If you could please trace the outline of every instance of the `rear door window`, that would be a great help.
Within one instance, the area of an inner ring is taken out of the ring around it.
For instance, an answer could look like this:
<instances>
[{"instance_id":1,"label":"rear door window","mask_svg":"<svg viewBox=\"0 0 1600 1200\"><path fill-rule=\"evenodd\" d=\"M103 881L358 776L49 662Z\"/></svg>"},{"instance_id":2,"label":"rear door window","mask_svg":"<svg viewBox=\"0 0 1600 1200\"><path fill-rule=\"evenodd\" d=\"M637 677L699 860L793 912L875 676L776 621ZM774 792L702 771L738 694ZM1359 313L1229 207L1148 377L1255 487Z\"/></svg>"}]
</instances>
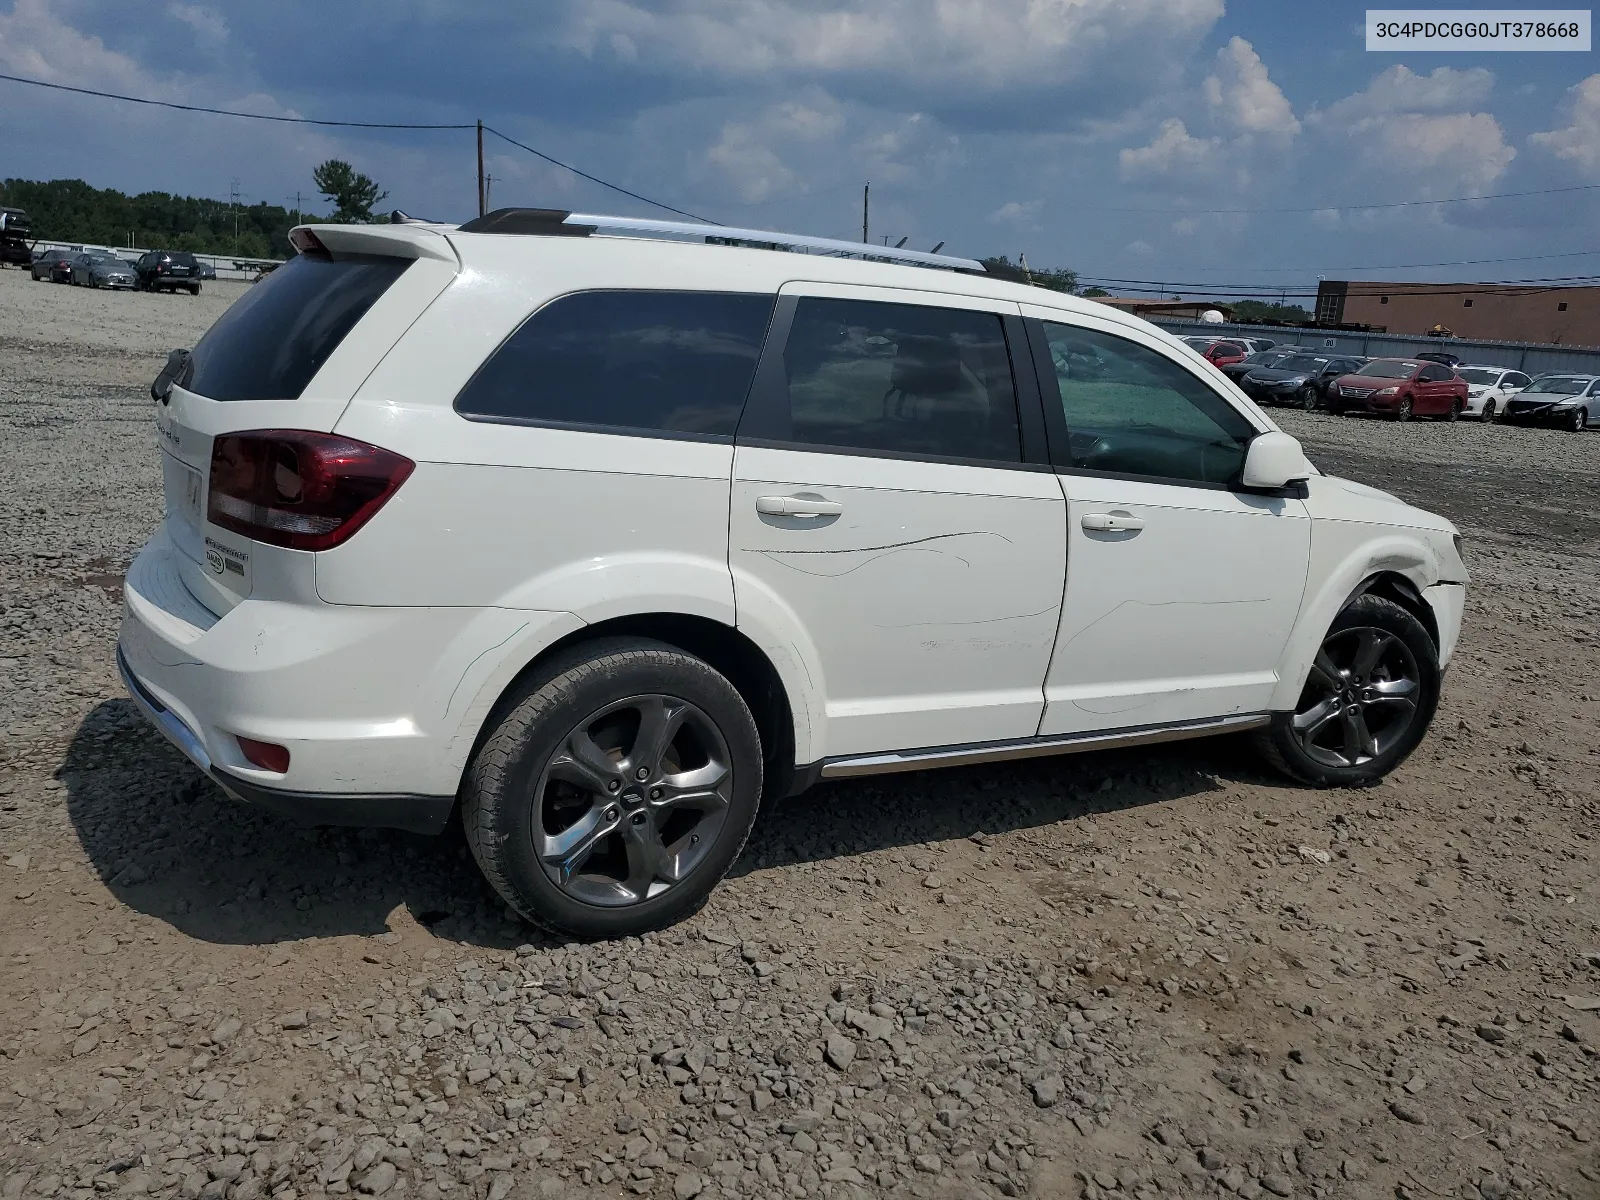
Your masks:
<instances>
[{"instance_id":1,"label":"rear door window","mask_svg":"<svg viewBox=\"0 0 1600 1200\"><path fill-rule=\"evenodd\" d=\"M192 351L193 372L187 387L191 392L222 401L298 398L314 376L358 322L409 266L411 260L391 257L343 256L337 259L299 255L248 289L208 331Z\"/></svg>"},{"instance_id":2,"label":"rear door window","mask_svg":"<svg viewBox=\"0 0 1600 1200\"><path fill-rule=\"evenodd\" d=\"M489 357L455 400L456 411L470 419L639 433L731 438L737 427L775 301L772 294L622 290L578 293L561 297L534 313Z\"/></svg>"},{"instance_id":3,"label":"rear door window","mask_svg":"<svg viewBox=\"0 0 1600 1200\"><path fill-rule=\"evenodd\" d=\"M784 395L769 416L776 428L749 432L784 442L848 452L1015 463L1022 461L1017 401L1002 318L998 314L952 308L848 299L801 297L783 353Z\"/></svg>"}]
</instances>

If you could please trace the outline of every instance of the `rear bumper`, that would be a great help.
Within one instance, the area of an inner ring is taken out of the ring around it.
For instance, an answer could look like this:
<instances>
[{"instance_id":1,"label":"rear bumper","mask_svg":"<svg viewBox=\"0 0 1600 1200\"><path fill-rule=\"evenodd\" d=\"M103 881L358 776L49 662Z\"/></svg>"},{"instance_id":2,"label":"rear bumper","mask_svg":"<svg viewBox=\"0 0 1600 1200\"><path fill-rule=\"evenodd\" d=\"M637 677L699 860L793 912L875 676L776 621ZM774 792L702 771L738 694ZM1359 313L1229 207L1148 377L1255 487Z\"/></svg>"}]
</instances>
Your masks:
<instances>
[{"instance_id":1,"label":"rear bumper","mask_svg":"<svg viewBox=\"0 0 1600 1200\"><path fill-rule=\"evenodd\" d=\"M119 647L116 655L118 668L128 693L145 717L196 765L235 798L309 826L327 825L394 828L430 835L443 831L452 813L455 798L451 795L386 794L382 795L311 793L270 787L229 773L213 764L200 738L136 677Z\"/></svg>"},{"instance_id":2,"label":"rear bumper","mask_svg":"<svg viewBox=\"0 0 1600 1200\"><path fill-rule=\"evenodd\" d=\"M181 581L178 551L163 526L135 561L126 578L117 658L130 693L150 721L197 765L233 794L309 822L438 829L449 815L465 764L489 707L522 665L548 643L583 625L569 614L482 608L387 608L329 605L312 599L251 597L219 617L200 604ZM282 745L291 752L287 772L267 772L244 759L240 736Z\"/></svg>"}]
</instances>

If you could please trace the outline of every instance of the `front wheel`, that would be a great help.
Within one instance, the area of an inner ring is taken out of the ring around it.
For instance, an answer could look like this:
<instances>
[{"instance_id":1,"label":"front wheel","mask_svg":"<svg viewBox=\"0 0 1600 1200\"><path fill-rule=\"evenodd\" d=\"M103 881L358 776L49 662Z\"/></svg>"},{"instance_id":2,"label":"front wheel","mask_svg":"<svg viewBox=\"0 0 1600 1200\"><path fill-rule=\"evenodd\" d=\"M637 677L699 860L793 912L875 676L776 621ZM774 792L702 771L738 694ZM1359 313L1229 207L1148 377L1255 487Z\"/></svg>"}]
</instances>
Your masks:
<instances>
[{"instance_id":1,"label":"front wheel","mask_svg":"<svg viewBox=\"0 0 1600 1200\"><path fill-rule=\"evenodd\" d=\"M1579 407L1571 416L1568 427L1570 432L1578 433L1585 431L1587 424L1587 411Z\"/></svg>"},{"instance_id":2,"label":"front wheel","mask_svg":"<svg viewBox=\"0 0 1600 1200\"><path fill-rule=\"evenodd\" d=\"M1425 736L1438 702L1441 677L1436 648L1418 618L1394 602L1371 594L1358 597L1335 618L1317 653L1294 713L1275 713L1271 725L1257 737L1266 759L1289 776L1317 787L1366 786L1377 782L1405 760Z\"/></svg>"},{"instance_id":3,"label":"front wheel","mask_svg":"<svg viewBox=\"0 0 1600 1200\"><path fill-rule=\"evenodd\" d=\"M1408 396L1401 399L1395 415L1396 420L1402 422L1409 421L1413 414L1413 399Z\"/></svg>"},{"instance_id":4,"label":"front wheel","mask_svg":"<svg viewBox=\"0 0 1600 1200\"><path fill-rule=\"evenodd\" d=\"M1494 421L1496 410L1496 403L1492 398L1485 401L1482 411L1481 420L1485 423L1490 423Z\"/></svg>"},{"instance_id":5,"label":"front wheel","mask_svg":"<svg viewBox=\"0 0 1600 1200\"><path fill-rule=\"evenodd\" d=\"M1299 403L1301 408L1307 411L1313 411L1318 407L1319 395L1315 387L1308 385L1299 392Z\"/></svg>"},{"instance_id":6,"label":"front wheel","mask_svg":"<svg viewBox=\"0 0 1600 1200\"><path fill-rule=\"evenodd\" d=\"M502 898L524 917L556 933L588 939L634 935L680 921L698 910L737 858L753 824L762 792L761 742L749 710L733 684L702 660L661 642L609 638L577 647L528 680L512 697L470 768L461 799L466 837L480 868Z\"/></svg>"}]
</instances>

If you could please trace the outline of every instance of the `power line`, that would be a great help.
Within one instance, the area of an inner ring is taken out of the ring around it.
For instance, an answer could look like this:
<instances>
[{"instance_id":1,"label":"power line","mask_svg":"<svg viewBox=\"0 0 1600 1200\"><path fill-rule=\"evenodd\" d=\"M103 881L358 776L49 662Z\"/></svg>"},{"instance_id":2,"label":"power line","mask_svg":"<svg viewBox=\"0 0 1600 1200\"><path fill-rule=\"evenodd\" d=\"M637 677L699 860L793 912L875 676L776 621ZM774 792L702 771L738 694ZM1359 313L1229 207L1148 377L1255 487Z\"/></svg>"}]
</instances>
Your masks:
<instances>
[{"instance_id":1,"label":"power line","mask_svg":"<svg viewBox=\"0 0 1600 1200\"><path fill-rule=\"evenodd\" d=\"M243 112L126 95L67 85L42 81L0 73L0 80L49 89L183 111L292 124L301 124L328 127L379 129L460 130L475 128L472 124L369 122L330 120Z\"/></svg>"},{"instance_id":2,"label":"power line","mask_svg":"<svg viewBox=\"0 0 1600 1200\"><path fill-rule=\"evenodd\" d=\"M593 183L653 206L697 222L718 225L723 223L702 217L655 200L605 180L572 166L485 125L483 130L545 161L569 171Z\"/></svg>"},{"instance_id":3,"label":"power line","mask_svg":"<svg viewBox=\"0 0 1600 1200\"><path fill-rule=\"evenodd\" d=\"M1276 273L1317 273L1404 270L1533 261L1600 255L1600 250L1589 250L1536 255L1502 257L1473 260L1455 260L1425 263L1349 265L1332 266L1318 265L1284 266L1244 266L1230 265L1227 269L1245 271L1258 271Z\"/></svg>"}]
</instances>

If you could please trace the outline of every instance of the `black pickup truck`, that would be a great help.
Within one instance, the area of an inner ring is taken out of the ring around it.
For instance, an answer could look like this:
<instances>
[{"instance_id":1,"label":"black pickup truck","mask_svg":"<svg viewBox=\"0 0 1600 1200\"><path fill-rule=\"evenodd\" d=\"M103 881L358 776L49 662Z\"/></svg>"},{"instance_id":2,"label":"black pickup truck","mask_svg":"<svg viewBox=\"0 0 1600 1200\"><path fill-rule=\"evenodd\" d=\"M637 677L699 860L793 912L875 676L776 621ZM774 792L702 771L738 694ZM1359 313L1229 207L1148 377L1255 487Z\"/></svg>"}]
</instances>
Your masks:
<instances>
[{"instance_id":1,"label":"black pickup truck","mask_svg":"<svg viewBox=\"0 0 1600 1200\"><path fill-rule=\"evenodd\" d=\"M17 208L0 206L0 263L28 267L33 263L31 245L33 238L31 221L25 211Z\"/></svg>"}]
</instances>

